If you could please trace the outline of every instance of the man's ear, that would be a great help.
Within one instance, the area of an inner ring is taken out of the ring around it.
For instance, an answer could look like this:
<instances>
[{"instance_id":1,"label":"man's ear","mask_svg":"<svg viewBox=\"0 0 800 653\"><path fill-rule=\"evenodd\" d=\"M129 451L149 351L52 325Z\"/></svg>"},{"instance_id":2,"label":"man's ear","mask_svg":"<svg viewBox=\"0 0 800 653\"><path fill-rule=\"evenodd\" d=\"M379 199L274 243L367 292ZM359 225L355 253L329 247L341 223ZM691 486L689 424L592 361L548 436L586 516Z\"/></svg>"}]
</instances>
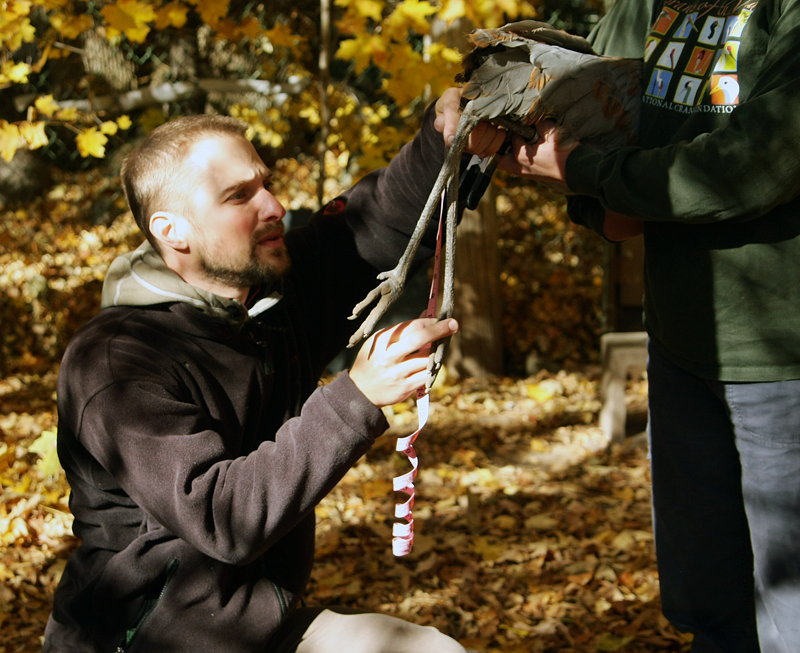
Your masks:
<instances>
[{"instance_id":1,"label":"man's ear","mask_svg":"<svg viewBox=\"0 0 800 653\"><path fill-rule=\"evenodd\" d=\"M153 235L162 245L178 251L183 251L188 249L188 238L191 228L187 219L179 215L172 213L159 211L151 215L149 223L150 230Z\"/></svg>"}]
</instances>

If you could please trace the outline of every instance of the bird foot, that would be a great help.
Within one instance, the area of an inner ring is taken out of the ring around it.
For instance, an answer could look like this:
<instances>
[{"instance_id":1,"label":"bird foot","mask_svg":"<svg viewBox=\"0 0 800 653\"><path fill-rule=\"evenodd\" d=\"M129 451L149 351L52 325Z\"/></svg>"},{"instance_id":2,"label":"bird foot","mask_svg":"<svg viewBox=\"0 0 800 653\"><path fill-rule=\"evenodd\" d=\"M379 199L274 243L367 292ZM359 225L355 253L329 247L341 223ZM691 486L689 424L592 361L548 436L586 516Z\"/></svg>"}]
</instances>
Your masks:
<instances>
[{"instance_id":1,"label":"bird foot","mask_svg":"<svg viewBox=\"0 0 800 653\"><path fill-rule=\"evenodd\" d=\"M378 298L378 303L370 312L359 328L350 338L348 347L353 347L372 334L378 322L403 291L405 277L399 273L397 267L393 270L380 273L377 278L382 281L360 302L354 307L351 315L348 319L352 320L357 319L361 312L374 301Z\"/></svg>"},{"instance_id":2,"label":"bird foot","mask_svg":"<svg viewBox=\"0 0 800 653\"><path fill-rule=\"evenodd\" d=\"M428 358L427 368L429 373L425 388L426 394L430 391L442 367L446 350L450 337L446 337L436 342Z\"/></svg>"}]
</instances>

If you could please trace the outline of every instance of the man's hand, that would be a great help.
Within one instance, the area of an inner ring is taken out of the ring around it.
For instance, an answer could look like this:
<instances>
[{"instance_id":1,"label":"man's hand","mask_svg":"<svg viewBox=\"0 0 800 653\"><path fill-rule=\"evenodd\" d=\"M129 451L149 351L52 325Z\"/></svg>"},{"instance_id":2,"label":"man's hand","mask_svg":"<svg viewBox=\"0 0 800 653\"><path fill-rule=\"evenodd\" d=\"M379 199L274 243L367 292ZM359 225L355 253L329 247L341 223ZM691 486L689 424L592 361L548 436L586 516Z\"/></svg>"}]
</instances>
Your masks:
<instances>
[{"instance_id":1,"label":"man's hand","mask_svg":"<svg viewBox=\"0 0 800 653\"><path fill-rule=\"evenodd\" d=\"M539 181L553 187L559 187L567 191L565 168L567 157L578 144L576 141L568 146L564 146L556 144L555 123L551 121L541 121L536 127L540 137L536 143L530 144L516 134L513 138L513 146L510 152L500 159L499 168L519 176Z\"/></svg>"},{"instance_id":2,"label":"man's hand","mask_svg":"<svg viewBox=\"0 0 800 653\"><path fill-rule=\"evenodd\" d=\"M427 355L419 352L421 347L458 332L458 323L453 319L438 321L434 318L421 318L383 329L368 339L361 348L349 374L353 382L372 403L379 407L389 406L404 400L425 383L428 376Z\"/></svg>"},{"instance_id":3,"label":"man's hand","mask_svg":"<svg viewBox=\"0 0 800 653\"><path fill-rule=\"evenodd\" d=\"M565 175L565 165L568 154L579 144L577 142L565 147L556 144L554 125L553 121L542 121L536 125L540 137L537 143L532 144L515 134L511 151L500 158L499 168L519 176L540 181L549 185L567 190ZM461 89L453 87L445 91L436 102L436 117L434 127L443 134L445 142L449 145L453 140L460 116ZM469 138L465 151L483 157L494 155L504 143L506 130L486 122L481 122L475 128Z\"/></svg>"},{"instance_id":4,"label":"man's hand","mask_svg":"<svg viewBox=\"0 0 800 653\"><path fill-rule=\"evenodd\" d=\"M460 106L462 89L453 87L446 90L435 104L436 116L434 126L444 137L445 143L449 146L453 141L461 114ZM465 151L483 158L490 156L496 153L504 142L506 133L504 129L487 122L481 122L473 130L468 139Z\"/></svg>"}]
</instances>

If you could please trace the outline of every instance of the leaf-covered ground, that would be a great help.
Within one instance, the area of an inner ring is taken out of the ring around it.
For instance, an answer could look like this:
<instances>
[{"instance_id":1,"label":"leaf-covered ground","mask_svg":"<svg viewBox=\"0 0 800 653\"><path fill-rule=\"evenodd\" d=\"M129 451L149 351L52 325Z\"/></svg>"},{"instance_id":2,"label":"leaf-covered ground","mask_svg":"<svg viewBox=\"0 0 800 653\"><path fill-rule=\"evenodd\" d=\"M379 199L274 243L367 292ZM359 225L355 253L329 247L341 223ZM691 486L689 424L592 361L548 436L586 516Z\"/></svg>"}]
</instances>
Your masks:
<instances>
[{"instance_id":1,"label":"leaf-covered ground","mask_svg":"<svg viewBox=\"0 0 800 653\"><path fill-rule=\"evenodd\" d=\"M560 210L510 188L501 202L504 318L509 356L519 361L535 350L551 369L571 370L534 376L436 387L430 421L416 445L421 463L416 510L417 537L412 554L399 560L391 555L392 477L410 469L407 459L394 452L395 435L413 432L417 413L409 401L390 410L391 429L318 507L318 560L307 601L311 604L342 604L397 615L422 624L433 624L478 651L513 653L548 651L682 651L688 642L661 618L650 518L648 465L641 437L611 450L597 428L599 370L579 365L596 357L599 290L602 280L597 243L571 228ZM58 361L72 333L97 311L100 282L112 258L142 240L128 213L109 220L125 208L115 180L96 172L57 176L53 188L21 206L0 209L0 653L38 652L54 589L76 540L72 535L67 484L52 454ZM638 379L628 388L632 414L642 421L647 382ZM289 166L277 172L289 194L300 195L305 177Z\"/></svg>"},{"instance_id":2,"label":"leaf-covered ground","mask_svg":"<svg viewBox=\"0 0 800 653\"><path fill-rule=\"evenodd\" d=\"M403 559L391 555L392 477L409 470L407 459L394 451L395 438L415 430L417 414L411 401L389 411L391 428L318 507L318 559L307 600L309 604L339 604L383 612L440 628L475 650L511 653L550 651L686 651L687 639L672 629L660 614L649 505L650 487L646 451L641 435L611 449L596 426L598 409L596 372L541 374L534 378L443 385L435 390L431 419L415 445L421 462L415 513L417 535L412 553ZM37 652L55 588L68 555L74 546L63 471L48 469L47 447L31 451L34 441L48 443L48 433L55 425L55 371L42 375L17 375L0 380L0 651ZM628 399L634 419L642 414L646 381L630 384Z\"/></svg>"}]
</instances>

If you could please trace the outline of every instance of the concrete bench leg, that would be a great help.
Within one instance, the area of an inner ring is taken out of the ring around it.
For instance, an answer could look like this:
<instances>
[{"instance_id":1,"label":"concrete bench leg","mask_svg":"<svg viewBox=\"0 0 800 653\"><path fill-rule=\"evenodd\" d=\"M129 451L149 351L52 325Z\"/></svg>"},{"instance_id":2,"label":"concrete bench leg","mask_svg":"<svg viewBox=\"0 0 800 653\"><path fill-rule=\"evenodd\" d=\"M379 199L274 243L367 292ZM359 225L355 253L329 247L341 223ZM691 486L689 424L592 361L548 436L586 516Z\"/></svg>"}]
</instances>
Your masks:
<instances>
[{"instance_id":1,"label":"concrete bench leg","mask_svg":"<svg viewBox=\"0 0 800 653\"><path fill-rule=\"evenodd\" d=\"M632 367L647 367L647 334L643 332L618 333L608 333L601 336L601 354L603 369L601 384L601 397L603 404L600 414L600 427L611 442L623 442L625 438L626 408L625 395L628 370Z\"/></svg>"}]
</instances>

